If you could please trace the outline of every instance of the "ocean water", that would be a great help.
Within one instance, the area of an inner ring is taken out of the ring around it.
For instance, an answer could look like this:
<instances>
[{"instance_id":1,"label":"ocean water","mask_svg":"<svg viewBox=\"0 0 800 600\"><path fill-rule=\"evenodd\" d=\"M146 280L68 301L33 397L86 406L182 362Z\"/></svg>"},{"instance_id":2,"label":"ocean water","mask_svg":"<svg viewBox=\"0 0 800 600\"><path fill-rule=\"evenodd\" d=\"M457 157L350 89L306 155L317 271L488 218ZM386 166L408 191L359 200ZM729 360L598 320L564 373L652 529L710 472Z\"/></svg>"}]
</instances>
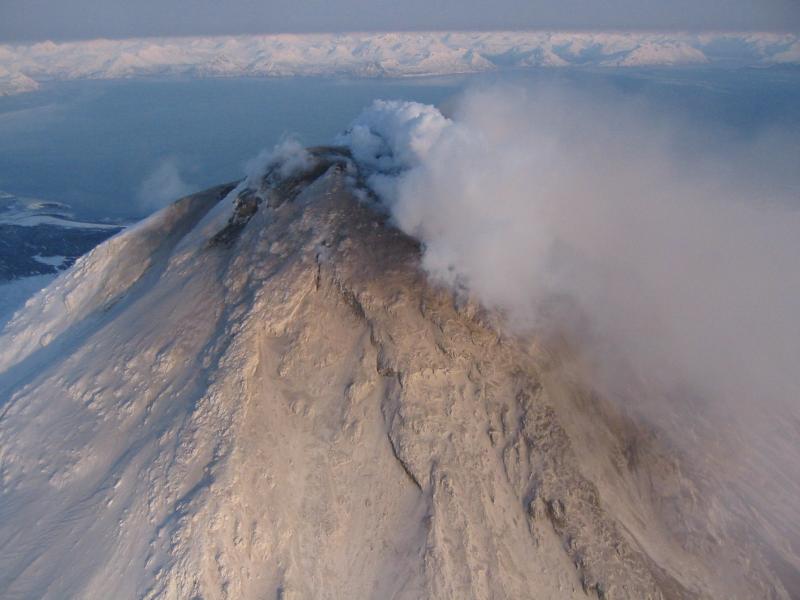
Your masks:
<instances>
[{"instance_id":1,"label":"ocean water","mask_svg":"<svg viewBox=\"0 0 800 600\"><path fill-rule=\"evenodd\" d=\"M530 70L487 75L432 78L345 80L324 78L84 81L49 83L40 91L0 99L0 189L15 194L69 203L81 218L130 220L141 217L154 209L137 200L144 181L166 161L173 165L190 188L199 189L240 177L246 160L291 134L307 145L329 143L363 108L377 98L400 98L445 106L464 87L502 81L536 85L555 81L592 90L609 88L646 101L658 110L681 114L714 127L714 135L731 138L747 138L767 129L795 132L800 130L800 69L666 69L625 70ZM791 156L782 160L791 165Z\"/></svg>"},{"instance_id":2,"label":"ocean water","mask_svg":"<svg viewBox=\"0 0 800 600\"><path fill-rule=\"evenodd\" d=\"M378 97L408 98L430 103L440 103L458 87L459 81L345 81L321 79L210 79L202 80L89 81L54 83L37 92L0 99L0 189L21 196L29 196L69 203L85 218L138 218L152 208L136 202L143 181L166 160L176 165L184 182L199 189L241 177L245 162L291 133L307 145L329 143L369 102Z\"/></svg>"}]
</instances>

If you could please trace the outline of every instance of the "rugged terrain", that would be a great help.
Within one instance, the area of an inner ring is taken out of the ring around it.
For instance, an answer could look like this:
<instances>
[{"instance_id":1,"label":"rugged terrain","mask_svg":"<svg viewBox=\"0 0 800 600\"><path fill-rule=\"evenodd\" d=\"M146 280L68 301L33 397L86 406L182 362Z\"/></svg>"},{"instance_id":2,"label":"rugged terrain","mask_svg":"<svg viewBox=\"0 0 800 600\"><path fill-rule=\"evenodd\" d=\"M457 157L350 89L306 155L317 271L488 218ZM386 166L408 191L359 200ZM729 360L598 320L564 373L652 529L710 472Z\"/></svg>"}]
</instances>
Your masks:
<instances>
[{"instance_id":1,"label":"rugged terrain","mask_svg":"<svg viewBox=\"0 0 800 600\"><path fill-rule=\"evenodd\" d=\"M736 505L721 501L711 464L689 460L656 428L645 425L590 387L566 345L512 336L504 331L501 317L426 280L419 267L419 244L390 226L363 191L346 150L319 148L307 169L284 177L276 166L258 185L224 186L185 198L93 249L17 314L0 335L0 595L4 598L636 598L790 598L774 567L797 573L781 547L770 558Z\"/></svg>"}]
</instances>

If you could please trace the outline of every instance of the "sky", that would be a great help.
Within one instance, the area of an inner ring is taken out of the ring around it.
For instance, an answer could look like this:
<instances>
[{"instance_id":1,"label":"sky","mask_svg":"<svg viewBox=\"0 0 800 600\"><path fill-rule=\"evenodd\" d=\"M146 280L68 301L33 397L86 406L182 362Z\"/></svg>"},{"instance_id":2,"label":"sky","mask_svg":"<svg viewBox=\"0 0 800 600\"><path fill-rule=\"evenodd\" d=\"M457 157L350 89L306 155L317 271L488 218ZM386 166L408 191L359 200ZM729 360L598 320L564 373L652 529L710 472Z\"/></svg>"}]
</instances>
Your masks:
<instances>
[{"instance_id":1,"label":"sky","mask_svg":"<svg viewBox=\"0 0 800 600\"><path fill-rule=\"evenodd\" d=\"M800 31L800 0L588 0L500 0L489 3L482 0L310 0L166 0L0 0L0 42L162 36L296 32L498 29L581 29Z\"/></svg>"}]
</instances>

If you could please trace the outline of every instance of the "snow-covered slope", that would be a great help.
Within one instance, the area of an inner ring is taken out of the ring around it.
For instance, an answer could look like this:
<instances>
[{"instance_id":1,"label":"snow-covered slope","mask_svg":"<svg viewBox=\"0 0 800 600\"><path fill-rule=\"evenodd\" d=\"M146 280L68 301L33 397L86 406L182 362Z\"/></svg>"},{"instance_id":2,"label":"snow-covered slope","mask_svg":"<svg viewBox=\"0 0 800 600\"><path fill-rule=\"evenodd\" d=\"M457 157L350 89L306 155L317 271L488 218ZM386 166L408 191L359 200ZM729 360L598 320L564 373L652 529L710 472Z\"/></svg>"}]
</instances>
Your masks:
<instances>
[{"instance_id":1,"label":"snow-covered slope","mask_svg":"<svg viewBox=\"0 0 800 600\"><path fill-rule=\"evenodd\" d=\"M300 161L273 165L262 180L217 188L183 199L100 245L33 299L0 335L0 595L4 598L586 598L789 598L786 590L766 564L760 539L739 510L714 496L714 468L686 463L656 431L639 425L577 382L563 356L501 333L495 316L428 283L420 268L418 243L388 225L357 187L358 172L344 149L317 149ZM784 547L771 557L793 558Z\"/></svg>"},{"instance_id":2,"label":"snow-covered slope","mask_svg":"<svg viewBox=\"0 0 800 600\"><path fill-rule=\"evenodd\" d=\"M66 79L100 79L172 75L207 77L242 76L340 75L369 77L469 73L504 67L613 66L643 66L717 64L743 66L799 63L797 34L750 33L709 33L703 34L628 32L522 32L409 32L393 33L278 35L136 39L0 45L0 95L36 89L40 81Z\"/></svg>"}]
</instances>

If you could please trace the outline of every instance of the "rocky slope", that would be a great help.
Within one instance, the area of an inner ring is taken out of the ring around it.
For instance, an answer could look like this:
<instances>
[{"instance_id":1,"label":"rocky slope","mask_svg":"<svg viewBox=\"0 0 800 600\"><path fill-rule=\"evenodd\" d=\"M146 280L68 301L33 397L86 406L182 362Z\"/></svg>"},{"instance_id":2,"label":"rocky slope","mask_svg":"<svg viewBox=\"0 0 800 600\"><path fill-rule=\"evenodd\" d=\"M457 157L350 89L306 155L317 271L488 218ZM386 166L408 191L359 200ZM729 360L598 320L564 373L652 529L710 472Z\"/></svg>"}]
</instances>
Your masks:
<instances>
[{"instance_id":1,"label":"rocky slope","mask_svg":"<svg viewBox=\"0 0 800 600\"><path fill-rule=\"evenodd\" d=\"M638 422L589 387L565 348L505 334L499 317L428 282L418 267L419 245L387 224L358 188L358 175L346 151L316 148L311 165L289 176L274 168L257 186L225 186L183 199L98 247L27 304L0 336L0 595L4 598L719 598L790 598L740 512L715 496L714 473L682 457L659 431Z\"/></svg>"}]
</instances>

